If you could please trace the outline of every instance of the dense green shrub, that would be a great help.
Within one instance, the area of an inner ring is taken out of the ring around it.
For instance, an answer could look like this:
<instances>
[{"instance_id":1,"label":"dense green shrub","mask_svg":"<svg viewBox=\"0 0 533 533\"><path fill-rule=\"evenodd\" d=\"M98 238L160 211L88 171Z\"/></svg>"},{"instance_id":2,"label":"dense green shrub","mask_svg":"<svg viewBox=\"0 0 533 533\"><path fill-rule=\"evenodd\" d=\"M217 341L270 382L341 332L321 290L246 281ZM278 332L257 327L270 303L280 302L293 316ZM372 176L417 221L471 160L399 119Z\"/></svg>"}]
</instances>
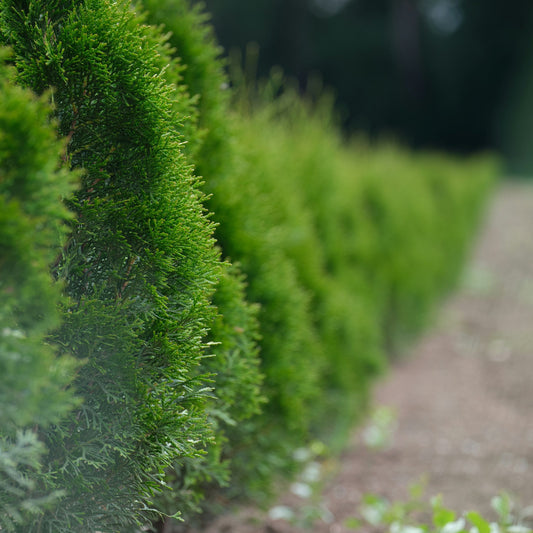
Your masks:
<instances>
[{"instance_id":1,"label":"dense green shrub","mask_svg":"<svg viewBox=\"0 0 533 533\"><path fill-rule=\"evenodd\" d=\"M321 97L318 102L302 102L294 90L286 90L276 74L263 89L251 88L245 80L237 80L237 97L228 90L217 48L199 7L191 9L187 0L144 0L149 20L171 32L169 39L183 66L182 77L198 104L198 122L204 134L202 143L191 148L196 167L205 180L205 190L212 194L208 204L218 224L216 235L225 255L240 262L248 281L247 298L260 304L261 359L268 401L263 414L233 428L226 451L234 460L232 491L249 493L252 486L263 492L274 472L287 470L291 448L311 432L337 444L355 419L363 412L373 376L382 368L385 356L398 352L429 319L434 306L455 279L486 188L494 172L491 163L454 162L435 155L413 155L392 145L369 146L359 141L348 144L340 137L329 100Z\"/></svg>"},{"instance_id":2,"label":"dense green shrub","mask_svg":"<svg viewBox=\"0 0 533 533\"><path fill-rule=\"evenodd\" d=\"M239 429L249 417L257 416L265 398L261 391L263 376L259 367L258 344L259 332L258 305L248 303L246 295L246 277L236 265L224 270L215 290L213 301L217 314L209 336L211 357L203 358L199 370L211 375L215 396L207 406L209 421L215 428L216 440L210 444L207 455L191 460L180 460L175 465L174 471L169 473L168 481L174 489L174 493L165 495L165 501L160 503L167 509L173 509L177 498L182 508L197 504L205 491L213 491L213 485L227 485L230 478L232 465L238 462L229 460L235 449L243 444ZM225 79L218 57L219 51L213 41L210 28L206 23L206 16L199 7L191 7L188 2L182 0L146 1L141 4L146 11L147 21L157 25L165 24L163 30L169 33L169 42L181 66L180 75L195 103L195 136L184 147L195 166L196 172L205 179L204 188L210 194L213 182L232 172L234 147L230 147L231 139L228 128L227 93L223 86ZM207 203L209 210L216 209L217 200L209 196Z\"/></svg>"},{"instance_id":3,"label":"dense green shrub","mask_svg":"<svg viewBox=\"0 0 533 533\"><path fill-rule=\"evenodd\" d=\"M64 145L56 141L54 128L49 122L50 109L45 98L38 99L28 91L12 85L13 73L4 66L5 50L0 52L0 193L0 530L13 531L16 524L23 529L42 509L56 502L61 493L50 490L42 492L34 490L47 474L40 469L40 461L46 451L38 433L60 420L75 404L71 389L65 389L73 379L74 360L66 355L61 358L56 358L57 345L47 341L47 334L59 324L58 304L63 303L60 284L53 283L48 267L59 252L68 214L60 199L70 194L73 180L59 164Z\"/></svg>"},{"instance_id":4,"label":"dense green shrub","mask_svg":"<svg viewBox=\"0 0 533 533\"><path fill-rule=\"evenodd\" d=\"M187 149L195 154L194 161L199 174L207 179L206 186L209 190L212 181L225 172L231 172L232 160L228 153L228 146L231 142L228 119L228 105L231 94L224 68L221 49L217 46L212 29L208 22L209 17L203 10L201 5L187 0L140 0L138 5L146 11L147 23L162 27L164 32L170 32L168 38L174 54L183 68L180 73L184 84L195 101L201 142L188 143Z\"/></svg>"},{"instance_id":5,"label":"dense green shrub","mask_svg":"<svg viewBox=\"0 0 533 533\"><path fill-rule=\"evenodd\" d=\"M85 169L80 189L69 204L74 214L68 241L54 271L65 283L70 302L63 315L64 323L53 339L86 363L76 381L76 389L85 402L79 410L45 435L50 451L51 486L69 488L58 509L46 515L36 531L114 531L145 519L153 494L161 489L165 469L180 458L198 455L201 445L212 438L204 413L205 398L209 392L196 368L204 354L204 340L212 315L209 301L219 268L210 234L212 230L200 204L202 197L180 148L190 102L183 92L165 83L160 68L170 62L158 32L141 24L127 2L87 1L81 2L2 2L1 35L13 46L19 82L40 92L53 86L60 134L68 138L68 157L72 167Z\"/></svg>"},{"instance_id":6,"label":"dense green shrub","mask_svg":"<svg viewBox=\"0 0 533 533\"><path fill-rule=\"evenodd\" d=\"M216 286L212 302L217 311L208 336L209 355L202 359L197 372L206 374L214 391L205 406L209 424L214 437L202 455L191 457L181 457L175 460L171 469L167 470L165 481L173 490L161 493L156 500L158 507L168 513L178 508L182 517L190 519L205 506L214 512L214 501L204 501L205 494L229 485L232 480L233 463L231 456L234 448L240 445L236 429L244 425L260 411L261 406L266 400L261 390L262 376L259 370L257 339L258 334L257 307L248 303L245 298L245 281L237 266L229 265L223 272Z\"/></svg>"},{"instance_id":7,"label":"dense green shrub","mask_svg":"<svg viewBox=\"0 0 533 533\"><path fill-rule=\"evenodd\" d=\"M300 98L294 90L281 86L274 76L266 86L242 89L240 112L244 114L238 144L247 148L259 162L254 167L262 169L259 190L268 189L274 201L271 207L285 233L277 243L295 265L299 281L311 295L311 305L315 330L325 356L321 373L321 395L311 429L331 440L342 436L364 409L369 385L386 358L404 351L407 344L431 319L436 306L458 278L483 205L498 168L494 158L485 156L466 159L431 153L414 153L390 143L370 144L361 140L343 141L333 118L331 100L326 96Z\"/></svg>"},{"instance_id":8,"label":"dense green shrub","mask_svg":"<svg viewBox=\"0 0 533 533\"><path fill-rule=\"evenodd\" d=\"M430 320L436 305L451 288L457 280L481 213L481 209L498 169L495 159L487 156L462 159L435 153L413 153L388 143L372 146L359 141L351 146L352 179L357 180L361 191L357 207L362 216L354 227L355 247L353 260L372 289L373 297L378 307L378 318L385 349L389 357L403 352L407 344Z\"/></svg>"},{"instance_id":9,"label":"dense green shrub","mask_svg":"<svg viewBox=\"0 0 533 533\"><path fill-rule=\"evenodd\" d=\"M319 375L320 400L312 405L311 429L331 444L337 446L355 419L364 412L369 385L382 366L380 338L373 309L373 298L357 267L350 258L350 251L353 246L353 229L345 226L357 217L356 204L358 188L343 182L345 170L354 173L344 165L346 149L334 122L327 99L314 112L311 102L304 103L290 88L282 94L275 77L267 87L243 90L240 110L245 116L238 129L239 145L250 151L249 159L260 159L261 163L254 166L263 169L259 186L268 191L272 199L270 208L277 220L277 245L294 264L299 283L311 297L310 303L313 326L320 350Z\"/></svg>"},{"instance_id":10,"label":"dense green shrub","mask_svg":"<svg viewBox=\"0 0 533 533\"><path fill-rule=\"evenodd\" d=\"M318 398L319 342L315 334L310 308L310 296L299 281L295 266L279 244L288 222L272 213L280 192L261 185L262 174L270 172L260 152L260 161L242 145L236 130L242 125L230 110L228 83L212 33L200 8L191 6L187 0L143 0L142 4L148 11L148 20L155 24L164 24L164 30L170 32L169 40L183 68L183 79L198 106L198 122L203 142L189 147L197 170L205 181L204 189L210 195L207 204L217 223L216 237L225 257L238 262L246 278L246 296L249 301L259 304L258 319L259 327L261 368L265 376L263 393L267 400L262 413L233 427L226 427L225 434L228 440L223 453L232 460L233 492L250 493L252 484L259 493L264 491L274 477L289 468L290 450L304 439Z\"/></svg>"}]
</instances>

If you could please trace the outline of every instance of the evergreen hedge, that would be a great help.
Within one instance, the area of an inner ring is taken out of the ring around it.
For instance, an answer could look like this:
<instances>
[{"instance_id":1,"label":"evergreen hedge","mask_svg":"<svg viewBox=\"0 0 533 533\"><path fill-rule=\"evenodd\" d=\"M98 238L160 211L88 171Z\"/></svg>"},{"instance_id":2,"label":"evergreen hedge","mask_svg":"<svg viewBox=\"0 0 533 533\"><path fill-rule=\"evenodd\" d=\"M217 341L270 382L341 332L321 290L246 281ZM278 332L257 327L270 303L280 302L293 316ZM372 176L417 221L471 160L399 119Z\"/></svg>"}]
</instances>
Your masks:
<instances>
[{"instance_id":1,"label":"evergreen hedge","mask_svg":"<svg viewBox=\"0 0 533 533\"><path fill-rule=\"evenodd\" d=\"M198 108L197 119L202 141L187 148L204 183L204 190L208 195L207 206L217 224L215 235L224 257L238 264L246 278L246 299L258 305L261 371L265 375L262 396L267 398L262 411L236 425L224 428L225 444L221 457L231 459L231 494L260 496L280 473L292 469L291 451L309 435L309 420L313 415L315 401L319 401L318 378L320 371L320 343L315 333L310 307L310 295L299 282L295 266L280 245L280 236L285 231L286 221L275 218L272 210L278 198L262 187L263 161L255 161L240 142L235 130L240 127L240 121L231 111L231 93L223 62L205 14L200 7L186 0L143 0L142 5L147 11L147 21L163 26L163 32L170 32L169 39L174 54L183 68L181 76ZM241 405L249 403L249 396Z\"/></svg>"},{"instance_id":2,"label":"evergreen hedge","mask_svg":"<svg viewBox=\"0 0 533 533\"><path fill-rule=\"evenodd\" d=\"M234 456L235 450L243 446L242 428L249 426L251 418L257 417L266 400L262 387L263 375L259 367L258 340L261 336L258 318L259 308L256 303L250 303L247 297L247 280L240 264L234 262L229 269L224 269L215 290L213 303L217 309L217 317L211 325L209 339L213 356L202 360L200 370L212 376L215 396L207 408L210 423L216 428L217 441L211 444L206 455L190 460L176 462L173 473L169 473L169 480L175 491L171 494L163 494L164 502L160 502L169 511L176 506L176 497L182 506L189 507L192 501L196 509L205 491L212 491L214 486L227 486L231 478L235 482L235 465L242 461ZM212 194L214 185L233 173L236 149L233 145L229 122L227 81L219 59L220 51L216 45L206 15L198 5L194 6L183 0L143 0L138 6L144 10L147 21L162 28L163 32L168 34L168 41L180 66L181 81L195 103L194 124L196 128L194 139L189 139L184 148L202 179L208 210L216 213L220 202L232 201ZM224 256L228 255L220 237L221 229L216 227L217 240ZM251 479L256 465L248 463L247 470ZM213 218L217 223L220 218L214 213ZM255 433L244 430L245 435Z\"/></svg>"},{"instance_id":3,"label":"evergreen hedge","mask_svg":"<svg viewBox=\"0 0 533 533\"><path fill-rule=\"evenodd\" d=\"M59 324L59 305L64 304L60 285L53 282L48 266L57 256L64 233L64 221L70 218L60 199L71 193L73 179L60 164L65 145L56 140L54 128L49 122L51 111L47 102L48 96L38 99L28 91L13 85L13 72L3 64L8 52L0 50L0 209L0 517L0 529L4 531L25 530L40 512L55 503L64 491L55 489L37 491L37 484L47 478L47 472L39 467L46 452L41 431L56 423L76 405L71 389L66 389L72 380L76 365L69 354L57 359L58 346L47 338L47 334Z\"/></svg>"},{"instance_id":4,"label":"evergreen hedge","mask_svg":"<svg viewBox=\"0 0 533 533\"><path fill-rule=\"evenodd\" d=\"M457 279L497 167L491 157L456 159L445 155L412 153L393 144L342 139L333 115L330 97L301 97L276 74L263 87L253 86L241 78L229 84L215 39L202 11L185 0L143 0L134 10L127 0L31 1L0 0L0 42L13 46L17 83L44 95L38 101L22 89L5 86L44 111L34 114L46 123L45 99L53 99L58 130L67 144L62 157L71 168L81 170L80 186L66 202L70 216L56 199L69 193L68 174L49 166L64 145L51 142L36 150L47 170L37 178L55 180L45 203L59 220L68 219L66 237L45 241L56 249L17 282L19 288L4 313L8 332L21 331L15 303L34 296L51 272L57 281L46 301L52 312L33 316L36 348L63 371L50 374L50 396L59 398L48 414L35 409L27 424L38 424L41 444L33 437L31 501L42 502L37 520L27 522L20 531L127 531L180 510L188 520L204 495L210 511L229 497L263 497L279 477L294 472L293 451L317 437L338 450L354 421L364 413L373 379L431 319L434 308ZM1 434L2 446L15 446L16 431L27 427L22 419ZM25 250L40 249L40 238L26 231ZM12 206L0 215L7 229L15 216ZM79 364L73 387L66 390L73 369L70 353ZM27 373L37 392L44 376ZM15 464L13 472L22 479L27 466ZM24 490L17 496L20 503L30 499ZM23 175L10 181L23 184Z\"/></svg>"},{"instance_id":5,"label":"evergreen hedge","mask_svg":"<svg viewBox=\"0 0 533 533\"><path fill-rule=\"evenodd\" d=\"M471 234L496 167L491 159L478 162L450 161L437 155L416 156L389 145L371 147L355 141L348 146L338 133L329 98L319 98L319 102L301 102L295 91L285 89L277 73L263 89L247 88L247 80L237 80L237 93L228 90L219 50L200 8L184 0L143 0L150 22L162 25L183 68L182 77L198 106L198 122L204 137L192 152L197 170L203 176L211 210L218 225L216 236L225 256L238 261L248 279L247 298L259 304L260 355L268 402L260 415L229 430L230 439L224 451L233 461L231 493L262 494L277 472L290 471L291 449L311 435L319 435L338 447L354 420L364 411L372 378L380 372L388 355L401 352L410 338L432 317L432 310L456 277ZM441 166L443 172L434 187L432 173ZM458 206L446 200L457 192L461 199ZM413 229L419 225L424 228L422 240ZM399 196L392 180L403 183ZM466 221L461 213L471 213ZM449 242L454 248L443 249Z\"/></svg>"},{"instance_id":6,"label":"evergreen hedge","mask_svg":"<svg viewBox=\"0 0 533 533\"><path fill-rule=\"evenodd\" d=\"M46 434L51 487L68 489L58 507L47 513L29 531L118 531L151 516L151 501L164 483L164 472L176 459L195 456L212 437L203 406L211 391L196 369L205 352L204 340L213 315L210 300L219 269L217 254L211 237L212 227L202 208L202 195L180 147L190 105L185 93L166 83L161 70L171 62L159 33L142 24L127 2L85 1L1 2L1 36L13 47L19 83L40 93L52 87L60 134L68 139L67 157L72 168L84 168L81 185L69 205L74 214L68 239L54 269L56 276L65 281L69 303L63 313L63 323L52 339L85 363L74 384L84 404Z\"/></svg>"},{"instance_id":7,"label":"evergreen hedge","mask_svg":"<svg viewBox=\"0 0 533 533\"><path fill-rule=\"evenodd\" d=\"M261 179L255 180L271 195L270 209L275 211L284 234L277 244L295 265L299 281L312 297L311 303L314 328L325 354L320 375L320 402L314 405L315 418L311 420L310 430L336 448L365 407L370 385L388 359L402 353L420 330L429 324L439 303L456 282L498 168L497 158L486 155L468 159L433 153L413 153L392 143L371 143L361 140L344 141L336 126L330 97L319 90L302 98L290 87L283 86L275 73L266 84L249 88L245 79L240 101L241 128L237 144L252 152L248 159L260 158Z\"/></svg>"}]
</instances>

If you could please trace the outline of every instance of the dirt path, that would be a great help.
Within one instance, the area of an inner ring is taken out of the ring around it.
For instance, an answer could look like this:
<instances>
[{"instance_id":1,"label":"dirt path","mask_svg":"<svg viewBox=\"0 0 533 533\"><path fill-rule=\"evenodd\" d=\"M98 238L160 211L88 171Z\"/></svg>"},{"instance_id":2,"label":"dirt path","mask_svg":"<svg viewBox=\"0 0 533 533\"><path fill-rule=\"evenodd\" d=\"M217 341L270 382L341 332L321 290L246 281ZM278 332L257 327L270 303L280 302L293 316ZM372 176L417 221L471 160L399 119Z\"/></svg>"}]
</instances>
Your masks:
<instances>
[{"instance_id":1,"label":"dirt path","mask_svg":"<svg viewBox=\"0 0 533 533\"><path fill-rule=\"evenodd\" d=\"M459 511L475 509L490 516L490 498L505 489L524 505L533 505L533 186L522 184L505 184L495 197L462 287L444 308L436 325L419 343L410 357L395 366L376 390L375 404L390 406L396 413L397 424L391 444L381 451L371 450L363 444L361 431L355 434L351 444L338 463L336 475L327 483L321 504L327 511L327 521L317 521L311 531L318 533L344 533L350 531L344 524L347 518L353 516L363 493L373 492L395 499L406 499L408 485L426 475L428 496L442 493L445 504ZM204 533L296 533L304 530L257 513L243 512L238 516L227 516L205 529ZM290 494L283 501L297 507L306 505L305 499Z\"/></svg>"}]
</instances>

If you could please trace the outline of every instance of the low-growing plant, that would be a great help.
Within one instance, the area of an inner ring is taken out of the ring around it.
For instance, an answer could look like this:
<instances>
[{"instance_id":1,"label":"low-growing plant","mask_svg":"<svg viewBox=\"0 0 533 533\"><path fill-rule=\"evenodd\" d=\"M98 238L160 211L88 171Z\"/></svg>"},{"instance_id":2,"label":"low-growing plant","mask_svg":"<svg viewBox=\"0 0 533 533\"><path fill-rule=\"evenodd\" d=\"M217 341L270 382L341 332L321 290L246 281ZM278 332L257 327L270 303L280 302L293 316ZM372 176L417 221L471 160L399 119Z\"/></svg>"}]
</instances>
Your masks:
<instances>
[{"instance_id":1,"label":"low-growing plant","mask_svg":"<svg viewBox=\"0 0 533 533\"><path fill-rule=\"evenodd\" d=\"M333 518L331 513L324 504L322 500L322 490L327 478L330 473L327 465L331 457L331 452L321 441L313 441L309 446L298 448L293 452L293 458L301 467L297 475L290 485L289 489L292 494L299 498L298 504L293 506L285 505L275 505L268 510L268 517L272 520L283 520L298 528L309 529L318 522L330 522Z\"/></svg>"},{"instance_id":2,"label":"low-growing plant","mask_svg":"<svg viewBox=\"0 0 533 533\"><path fill-rule=\"evenodd\" d=\"M359 509L359 517L347 520L346 526L356 530L365 524L381 530L386 527L392 533L531 533L533 530L524 523L526 515L515 508L512 498L507 493L503 492L491 500L491 506L496 515L496 520L488 520L476 511L467 511L459 514L444 505L441 496L434 497L427 503L422 498L422 484L415 484L410 488L411 498L406 501L391 502L387 499L373 494L368 494L364 496Z\"/></svg>"}]
</instances>

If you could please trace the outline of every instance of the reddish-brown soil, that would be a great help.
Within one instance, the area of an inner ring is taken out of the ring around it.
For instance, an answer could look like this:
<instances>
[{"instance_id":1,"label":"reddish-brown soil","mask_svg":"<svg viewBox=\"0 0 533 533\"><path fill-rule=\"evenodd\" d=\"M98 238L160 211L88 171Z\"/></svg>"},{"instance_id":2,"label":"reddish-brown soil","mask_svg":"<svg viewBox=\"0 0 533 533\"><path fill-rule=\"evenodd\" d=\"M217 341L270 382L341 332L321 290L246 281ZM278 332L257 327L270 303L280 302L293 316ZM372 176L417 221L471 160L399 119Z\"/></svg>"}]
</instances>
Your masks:
<instances>
[{"instance_id":1,"label":"reddish-brown soil","mask_svg":"<svg viewBox=\"0 0 533 533\"><path fill-rule=\"evenodd\" d=\"M405 359L396 364L375 390L375 404L388 406L396 412L396 426L390 445L381 450L370 450L363 442L361 429L355 433L349 446L335 465L335 472L326 483L318 504L328 510L327 521L319 520L309 529L294 526L283 520L269 518L267 512L242 509L221 517L203 529L204 533L294 533L305 531L320 533L342 533L353 531L344 525L347 518L354 516L363 493L373 492L394 499L407 499L407 486L426 475L428 496L442 494L446 505L458 511L475 510L491 516L490 499L502 490L510 492L521 505L533 505L533 186L522 183L505 183L495 195L480 235L479 243L467 268L461 287L443 308L435 325ZM279 501L297 509L309 504L306 500L289 493Z\"/></svg>"}]
</instances>

